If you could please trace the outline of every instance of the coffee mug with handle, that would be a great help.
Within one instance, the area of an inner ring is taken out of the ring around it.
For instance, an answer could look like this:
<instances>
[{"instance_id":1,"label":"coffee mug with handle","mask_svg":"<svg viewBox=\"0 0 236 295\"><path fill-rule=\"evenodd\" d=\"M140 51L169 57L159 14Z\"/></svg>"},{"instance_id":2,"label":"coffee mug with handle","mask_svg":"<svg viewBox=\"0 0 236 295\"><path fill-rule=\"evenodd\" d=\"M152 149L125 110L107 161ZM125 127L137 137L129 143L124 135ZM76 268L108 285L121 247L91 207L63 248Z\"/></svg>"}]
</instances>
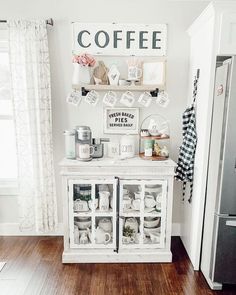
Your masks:
<instances>
[{"instance_id":1,"label":"coffee mug with handle","mask_svg":"<svg viewBox=\"0 0 236 295\"><path fill-rule=\"evenodd\" d=\"M128 69L128 80L137 80L141 78L142 74L142 69L138 68L140 67L134 66L129 66Z\"/></svg>"},{"instance_id":2,"label":"coffee mug with handle","mask_svg":"<svg viewBox=\"0 0 236 295\"><path fill-rule=\"evenodd\" d=\"M77 150L77 155L78 155L80 159L87 159L91 158L91 155L93 155L95 150L94 151L94 147L89 145L90 144L79 144L78 146L77 144L78 152Z\"/></svg>"}]
</instances>

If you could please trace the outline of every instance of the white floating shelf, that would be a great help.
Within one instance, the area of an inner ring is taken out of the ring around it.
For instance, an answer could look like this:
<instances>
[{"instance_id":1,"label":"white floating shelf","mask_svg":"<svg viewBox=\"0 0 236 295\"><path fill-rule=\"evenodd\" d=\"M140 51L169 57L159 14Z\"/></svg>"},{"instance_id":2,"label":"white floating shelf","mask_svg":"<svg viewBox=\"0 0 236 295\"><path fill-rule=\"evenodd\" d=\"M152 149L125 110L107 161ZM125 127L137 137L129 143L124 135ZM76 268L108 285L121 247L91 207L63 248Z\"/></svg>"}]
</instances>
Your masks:
<instances>
[{"instance_id":1,"label":"white floating shelf","mask_svg":"<svg viewBox=\"0 0 236 295\"><path fill-rule=\"evenodd\" d=\"M85 84L75 85L75 84L71 86L73 87L71 88L79 90L82 88L84 88L89 91L91 90L102 91L155 91L156 89L163 90L165 89L165 85L128 85L124 86L116 85L93 85Z\"/></svg>"}]
</instances>

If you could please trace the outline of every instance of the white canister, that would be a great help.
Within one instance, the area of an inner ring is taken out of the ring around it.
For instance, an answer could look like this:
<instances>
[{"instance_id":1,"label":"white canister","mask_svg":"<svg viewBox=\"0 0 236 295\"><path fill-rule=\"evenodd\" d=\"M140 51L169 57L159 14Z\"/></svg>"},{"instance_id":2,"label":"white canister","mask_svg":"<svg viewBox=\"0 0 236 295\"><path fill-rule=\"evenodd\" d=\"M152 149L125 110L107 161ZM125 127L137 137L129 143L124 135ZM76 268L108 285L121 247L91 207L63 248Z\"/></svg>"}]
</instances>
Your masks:
<instances>
[{"instance_id":1,"label":"white canister","mask_svg":"<svg viewBox=\"0 0 236 295\"><path fill-rule=\"evenodd\" d=\"M125 135L121 137L120 146L120 154L122 158L131 158L135 156L135 140L133 136L129 135Z\"/></svg>"},{"instance_id":2,"label":"white canister","mask_svg":"<svg viewBox=\"0 0 236 295\"><path fill-rule=\"evenodd\" d=\"M119 157L119 153L120 147L119 143L115 142L109 142L107 145L107 153L109 158L115 158Z\"/></svg>"},{"instance_id":3,"label":"white canister","mask_svg":"<svg viewBox=\"0 0 236 295\"><path fill-rule=\"evenodd\" d=\"M66 130L64 131L65 139L65 155L67 159L75 159L75 130Z\"/></svg>"}]
</instances>

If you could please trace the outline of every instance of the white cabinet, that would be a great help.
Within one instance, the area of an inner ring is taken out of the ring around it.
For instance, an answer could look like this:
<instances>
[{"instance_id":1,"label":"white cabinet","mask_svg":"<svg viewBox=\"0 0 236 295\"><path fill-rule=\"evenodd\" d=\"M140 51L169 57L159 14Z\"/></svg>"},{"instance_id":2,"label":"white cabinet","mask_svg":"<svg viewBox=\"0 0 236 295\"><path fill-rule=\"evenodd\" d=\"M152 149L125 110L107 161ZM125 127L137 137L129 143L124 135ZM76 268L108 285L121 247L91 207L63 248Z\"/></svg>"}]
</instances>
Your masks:
<instances>
[{"instance_id":1,"label":"white cabinet","mask_svg":"<svg viewBox=\"0 0 236 295\"><path fill-rule=\"evenodd\" d=\"M173 180L175 163L170 160L159 162L144 161L138 158L128 160L114 162L108 159L93 160L89 163L83 163L72 160L63 160L60 164L62 168L61 172L63 180L64 233L64 249L62 261L66 263L72 262L170 262L173 258L170 250Z\"/></svg>"}]
</instances>

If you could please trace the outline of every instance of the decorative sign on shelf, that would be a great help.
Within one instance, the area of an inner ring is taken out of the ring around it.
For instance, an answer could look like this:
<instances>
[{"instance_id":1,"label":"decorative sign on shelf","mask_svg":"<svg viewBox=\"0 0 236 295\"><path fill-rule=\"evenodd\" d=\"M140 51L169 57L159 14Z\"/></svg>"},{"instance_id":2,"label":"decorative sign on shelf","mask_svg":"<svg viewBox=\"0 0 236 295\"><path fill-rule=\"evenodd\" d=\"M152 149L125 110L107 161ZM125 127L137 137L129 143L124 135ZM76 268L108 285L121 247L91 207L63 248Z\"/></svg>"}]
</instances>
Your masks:
<instances>
[{"instance_id":1,"label":"decorative sign on shelf","mask_svg":"<svg viewBox=\"0 0 236 295\"><path fill-rule=\"evenodd\" d=\"M132 55L139 56L166 56L167 30L167 24L149 24L143 25L139 24L97 23L82 23L76 22L72 23L73 37L73 52L79 54L86 51L86 52L94 55L121 55L128 56Z\"/></svg>"},{"instance_id":2,"label":"decorative sign on shelf","mask_svg":"<svg viewBox=\"0 0 236 295\"><path fill-rule=\"evenodd\" d=\"M138 134L139 114L139 109L137 108L107 108L105 109L104 110L104 133L113 134L123 134L127 133L132 134Z\"/></svg>"}]
</instances>

